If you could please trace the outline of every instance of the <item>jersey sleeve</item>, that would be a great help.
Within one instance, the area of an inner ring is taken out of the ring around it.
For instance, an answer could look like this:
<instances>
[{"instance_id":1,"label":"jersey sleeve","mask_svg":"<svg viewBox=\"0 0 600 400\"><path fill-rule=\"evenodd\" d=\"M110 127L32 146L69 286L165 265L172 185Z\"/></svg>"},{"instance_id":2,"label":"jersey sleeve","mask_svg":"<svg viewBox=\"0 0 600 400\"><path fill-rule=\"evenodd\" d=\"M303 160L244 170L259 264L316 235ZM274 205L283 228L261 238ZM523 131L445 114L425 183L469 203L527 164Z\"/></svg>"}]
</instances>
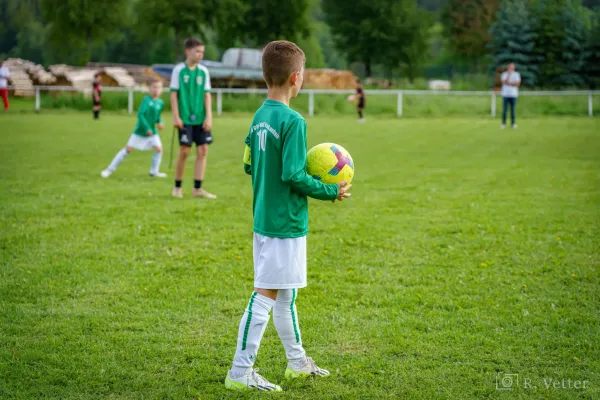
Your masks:
<instances>
[{"instance_id":1,"label":"jersey sleeve","mask_svg":"<svg viewBox=\"0 0 600 400\"><path fill-rule=\"evenodd\" d=\"M298 117L293 121L288 129L283 136L282 165L282 178L283 182L291 186L293 190L303 195L322 200L335 200L338 195L338 185L334 184L325 184L306 173L306 122Z\"/></svg>"},{"instance_id":2,"label":"jersey sleeve","mask_svg":"<svg viewBox=\"0 0 600 400\"><path fill-rule=\"evenodd\" d=\"M146 118L145 119L145 114L148 108L148 101L149 103L148 97L144 97L144 98L138 110L138 123L140 127L145 131L143 132L149 132L147 131L152 130L150 125Z\"/></svg>"},{"instance_id":3,"label":"jersey sleeve","mask_svg":"<svg viewBox=\"0 0 600 400\"><path fill-rule=\"evenodd\" d=\"M211 86L211 81L209 72L207 68L205 68L205 72L206 76L204 84L204 88L205 92L211 92L212 87Z\"/></svg>"},{"instance_id":4,"label":"jersey sleeve","mask_svg":"<svg viewBox=\"0 0 600 400\"><path fill-rule=\"evenodd\" d=\"M244 168L244 172L249 175L251 175L251 149L250 145L251 141L251 133L249 133L245 140L245 147L243 160Z\"/></svg>"},{"instance_id":5,"label":"jersey sleeve","mask_svg":"<svg viewBox=\"0 0 600 400\"><path fill-rule=\"evenodd\" d=\"M173 91L179 91L180 87L179 79L179 75L181 71L181 67L178 63L173 69L171 77L170 86L170 90Z\"/></svg>"}]
</instances>

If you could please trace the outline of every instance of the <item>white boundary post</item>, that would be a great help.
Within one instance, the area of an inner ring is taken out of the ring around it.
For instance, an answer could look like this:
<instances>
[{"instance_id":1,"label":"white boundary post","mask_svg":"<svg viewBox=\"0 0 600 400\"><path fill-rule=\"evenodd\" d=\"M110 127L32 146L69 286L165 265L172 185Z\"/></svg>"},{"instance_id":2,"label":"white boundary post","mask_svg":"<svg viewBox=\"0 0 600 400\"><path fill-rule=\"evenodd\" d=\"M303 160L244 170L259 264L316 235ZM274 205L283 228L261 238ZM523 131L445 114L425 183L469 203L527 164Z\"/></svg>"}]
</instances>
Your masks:
<instances>
[{"instance_id":1,"label":"white boundary post","mask_svg":"<svg viewBox=\"0 0 600 400\"><path fill-rule=\"evenodd\" d=\"M222 114L222 91L220 90L215 91L217 92L216 106L217 116L221 116Z\"/></svg>"},{"instance_id":2,"label":"white boundary post","mask_svg":"<svg viewBox=\"0 0 600 400\"><path fill-rule=\"evenodd\" d=\"M314 116L314 91L310 90L309 92L309 96L308 113L311 118L312 117Z\"/></svg>"},{"instance_id":3,"label":"white boundary post","mask_svg":"<svg viewBox=\"0 0 600 400\"><path fill-rule=\"evenodd\" d=\"M588 96L588 114L591 118L593 115L593 105L592 94L591 92Z\"/></svg>"},{"instance_id":4,"label":"white boundary post","mask_svg":"<svg viewBox=\"0 0 600 400\"><path fill-rule=\"evenodd\" d=\"M491 97L491 117L496 117L496 95L495 91L492 90Z\"/></svg>"},{"instance_id":5,"label":"white boundary post","mask_svg":"<svg viewBox=\"0 0 600 400\"><path fill-rule=\"evenodd\" d=\"M402 117L403 113L403 93L402 91L398 91L397 94L397 115L398 117Z\"/></svg>"},{"instance_id":6,"label":"white boundary post","mask_svg":"<svg viewBox=\"0 0 600 400\"><path fill-rule=\"evenodd\" d=\"M39 87L36 87L35 92L35 111L38 112L39 112L40 108L40 91Z\"/></svg>"},{"instance_id":7,"label":"white boundary post","mask_svg":"<svg viewBox=\"0 0 600 400\"><path fill-rule=\"evenodd\" d=\"M128 112L129 114L133 114L133 110L134 106L133 101L134 96L133 95L133 90L134 89L130 88L128 90Z\"/></svg>"}]
</instances>

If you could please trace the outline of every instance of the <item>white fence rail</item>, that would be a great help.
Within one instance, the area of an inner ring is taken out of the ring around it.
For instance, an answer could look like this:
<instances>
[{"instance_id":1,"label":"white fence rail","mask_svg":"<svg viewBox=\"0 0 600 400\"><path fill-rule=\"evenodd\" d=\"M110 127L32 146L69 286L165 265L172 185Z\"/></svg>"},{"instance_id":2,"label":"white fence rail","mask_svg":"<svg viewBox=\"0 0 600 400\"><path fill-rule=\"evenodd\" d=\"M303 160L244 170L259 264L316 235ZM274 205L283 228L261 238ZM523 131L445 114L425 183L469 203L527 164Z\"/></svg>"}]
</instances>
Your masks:
<instances>
[{"instance_id":1,"label":"white fence rail","mask_svg":"<svg viewBox=\"0 0 600 400\"><path fill-rule=\"evenodd\" d=\"M490 96L490 117L496 117L496 99L498 95L495 91L444 91L422 90L365 90L365 93L370 96L375 95L393 95L397 96L397 117L403 116L403 99L405 95L446 96ZM593 95L600 95L600 91L585 91L521 91L520 96L588 96L588 115L593 117ZM216 96L216 112L218 116L222 115L223 105L223 94L267 94L267 89L241 89L213 88L212 91ZM348 95L356 92L353 90L334 90L306 89L301 92L308 95L308 112L309 116L314 116L315 108L315 95ZM69 86L34 86L35 92L35 110L39 111L41 107L40 92L45 91L78 91L74 88ZM112 92L128 92L128 111L131 115L134 111L134 92L144 92L146 90L142 88L103 87L103 91ZM163 91L168 93L168 88Z\"/></svg>"}]
</instances>

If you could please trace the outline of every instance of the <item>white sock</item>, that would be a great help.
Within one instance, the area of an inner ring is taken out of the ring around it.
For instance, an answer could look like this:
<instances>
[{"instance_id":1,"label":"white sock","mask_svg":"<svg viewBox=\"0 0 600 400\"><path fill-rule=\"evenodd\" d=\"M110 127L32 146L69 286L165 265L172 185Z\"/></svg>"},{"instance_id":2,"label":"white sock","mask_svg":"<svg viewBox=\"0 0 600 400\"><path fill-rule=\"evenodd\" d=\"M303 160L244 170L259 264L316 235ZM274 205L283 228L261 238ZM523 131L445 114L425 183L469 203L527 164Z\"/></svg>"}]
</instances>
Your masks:
<instances>
[{"instance_id":1,"label":"white sock","mask_svg":"<svg viewBox=\"0 0 600 400\"><path fill-rule=\"evenodd\" d=\"M286 289L284 290L279 290L277 296L273 311L274 324L285 350L288 361L297 365L303 361L306 355L302 344L298 318L295 302L297 294L297 289Z\"/></svg>"},{"instance_id":2,"label":"white sock","mask_svg":"<svg viewBox=\"0 0 600 400\"><path fill-rule=\"evenodd\" d=\"M256 359L261 340L269 320L269 313L276 301L255 292L253 292L249 302L240 323L238 335L236 352L233 361L233 365L230 373L233 378L238 378L246 373L248 369L252 368Z\"/></svg>"},{"instance_id":3,"label":"white sock","mask_svg":"<svg viewBox=\"0 0 600 400\"><path fill-rule=\"evenodd\" d=\"M154 175L154 174L158 173L162 158L162 152L155 152L152 158L152 162L151 167L150 174Z\"/></svg>"},{"instance_id":4,"label":"white sock","mask_svg":"<svg viewBox=\"0 0 600 400\"><path fill-rule=\"evenodd\" d=\"M116 155L112 161L107 169L111 172L114 172L120 164L125 158L128 154L126 150L127 149L121 149Z\"/></svg>"}]
</instances>

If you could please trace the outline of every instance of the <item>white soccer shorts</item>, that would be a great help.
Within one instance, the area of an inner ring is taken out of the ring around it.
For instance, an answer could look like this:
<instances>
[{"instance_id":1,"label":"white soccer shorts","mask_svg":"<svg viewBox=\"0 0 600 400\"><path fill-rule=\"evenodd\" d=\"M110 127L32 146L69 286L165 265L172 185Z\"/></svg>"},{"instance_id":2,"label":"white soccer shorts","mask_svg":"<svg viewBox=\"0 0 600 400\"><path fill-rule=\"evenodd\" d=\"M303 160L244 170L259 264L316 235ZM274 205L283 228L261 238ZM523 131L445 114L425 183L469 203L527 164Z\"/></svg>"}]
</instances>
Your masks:
<instances>
[{"instance_id":1,"label":"white soccer shorts","mask_svg":"<svg viewBox=\"0 0 600 400\"><path fill-rule=\"evenodd\" d=\"M253 248L254 264L254 284L255 288L266 289L297 289L307 287L307 267L306 244L306 236L295 238L288 238L284 239L267 237L254 232Z\"/></svg>"},{"instance_id":2,"label":"white soccer shorts","mask_svg":"<svg viewBox=\"0 0 600 400\"><path fill-rule=\"evenodd\" d=\"M132 134L126 146L134 148L138 150L150 150L156 147L162 147L162 143L160 139L159 135L155 135L143 137L135 134Z\"/></svg>"}]
</instances>

